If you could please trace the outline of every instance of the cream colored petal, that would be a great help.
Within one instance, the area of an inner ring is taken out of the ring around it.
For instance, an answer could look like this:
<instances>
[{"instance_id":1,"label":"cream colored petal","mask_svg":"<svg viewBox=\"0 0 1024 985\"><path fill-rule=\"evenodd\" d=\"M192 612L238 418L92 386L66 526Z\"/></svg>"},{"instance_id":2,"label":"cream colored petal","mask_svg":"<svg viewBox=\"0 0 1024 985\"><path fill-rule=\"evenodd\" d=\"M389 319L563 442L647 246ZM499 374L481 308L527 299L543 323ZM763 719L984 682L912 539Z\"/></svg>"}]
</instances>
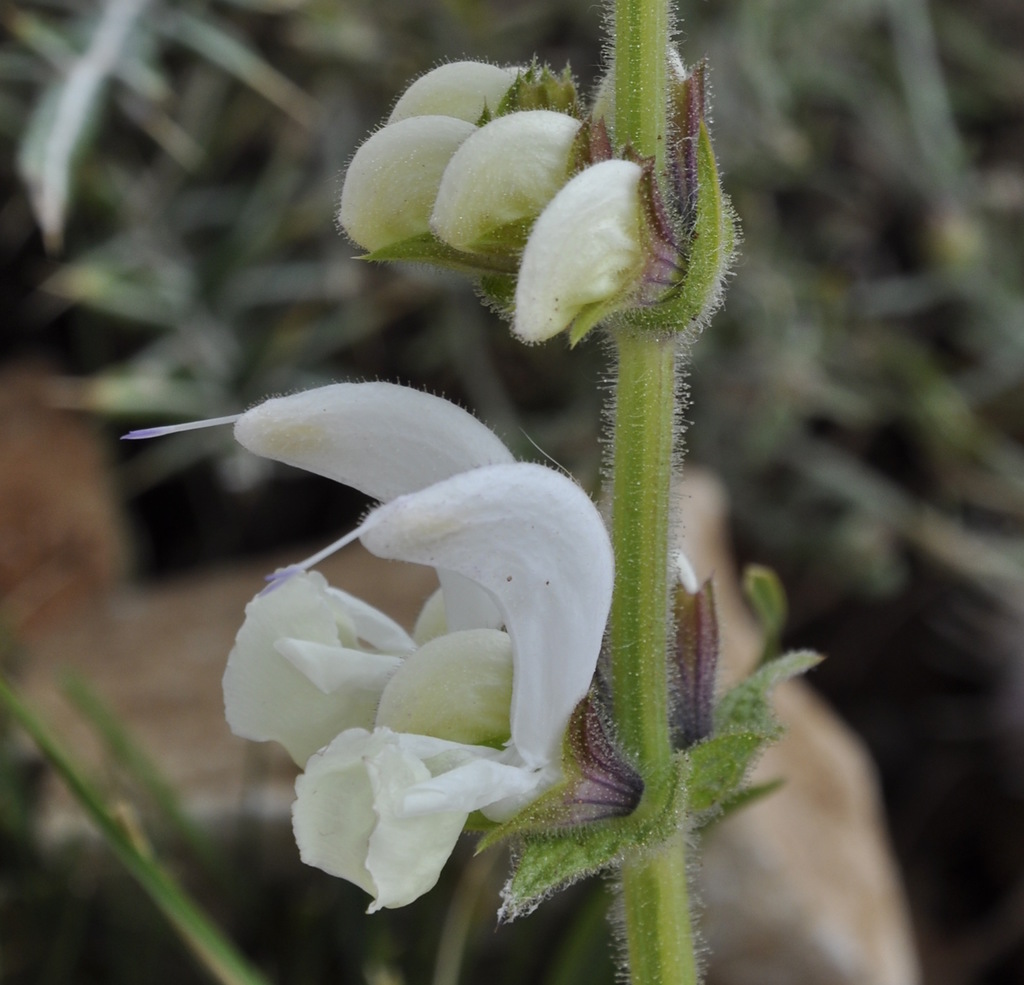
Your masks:
<instances>
[{"instance_id":1,"label":"cream colored petal","mask_svg":"<svg viewBox=\"0 0 1024 985\"><path fill-rule=\"evenodd\" d=\"M399 660L345 649L339 641L336 621L322 576L312 573L298 575L281 584L276 590L251 600L246 609L246 617L227 662L223 680L226 719L232 731L245 739L280 742L300 767L310 755L346 728L371 725L381 690ZM352 689L342 686L346 678L354 680Z\"/></svg>"},{"instance_id":2,"label":"cream colored petal","mask_svg":"<svg viewBox=\"0 0 1024 985\"><path fill-rule=\"evenodd\" d=\"M448 116L414 116L386 126L372 134L357 150L346 173L337 220L350 238L362 247L371 252L429 232L429 220L443 172L458 146L476 129L471 123Z\"/></svg>"},{"instance_id":3,"label":"cream colored petal","mask_svg":"<svg viewBox=\"0 0 1024 985\"><path fill-rule=\"evenodd\" d=\"M398 623L371 605L361 599L333 586L328 586L327 593L329 601L339 617L349 621L358 639L381 652L395 655L412 652L416 647L416 643Z\"/></svg>"},{"instance_id":4,"label":"cream colored petal","mask_svg":"<svg viewBox=\"0 0 1024 985\"><path fill-rule=\"evenodd\" d=\"M513 668L511 640L506 633L491 629L474 629L443 635L426 644L408 658L390 679L381 696L375 724L400 732L424 734L467 744L503 744L509 739Z\"/></svg>"},{"instance_id":5,"label":"cream colored petal","mask_svg":"<svg viewBox=\"0 0 1024 985\"><path fill-rule=\"evenodd\" d=\"M496 757L478 757L455 768L419 782L405 792L400 807L406 816L428 815L443 810L482 811L497 821L507 819L514 811L502 810L491 813L495 805L515 803L519 809L534 799L550 785L558 774L545 770L535 770L502 762Z\"/></svg>"},{"instance_id":6,"label":"cream colored petal","mask_svg":"<svg viewBox=\"0 0 1024 985\"><path fill-rule=\"evenodd\" d=\"M408 788L431 777L428 769L417 756L401 748L393 732L356 729L341 734L326 748L311 759L305 772L296 782L296 799L293 809L293 828L302 861L357 884L375 898L369 910L406 905L433 887L461 832L467 815L461 812L443 812L415 817L398 816L396 808Z\"/></svg>"},{"instance_id":7,"label":"cream colored petal","mask_svg":"<svg viewBox=\"0 0 1024 985\"><path fill-rule=\"evenodd\" d=\"M333 479L383 502L480 465L514 461L513 456L497 436L471 414L445 399L411 388L383 382L338 383L264 401L244 413L235 424L235 439L251 452Z\"/></svg>"},{"instance_id":8,"label":"cream colored petal","mask_svg":"<svg viewBox=\"0 0 1024 985\"><path fill-rule=\"evenodd\" d=\"M599 163L579 173L557 193L534 225L523 254L515 299L514 332L527 342L545 341L564 329L588 306L609 303L621 295L626 295L643 272L644 259L640 237L641 210L638 189L642 169L631 161L612 160Z\"/></svg>"},{"instance_id":9,"label":"cream colored petal","mask_svg":"<svg viewBox=\"0 0 1024 985\"><path fill-rule=\"evenodd\" d=\"M421 646L431 640L446 633L448 629L445 614L445 607L443 593L443 589L439 588L425 601L414 626L412 636L417 645Z\"/></svg>"},{"instance_id":10,"label":"cream colored petal","mask_svg":"<svg viewBox=\"0 0 1024 985\"><path fill-rule=\"evenodd\" d=\"M614 570L611 545L600 514L585 492L565 475L542 466L522 463L477 468L390 503L371 513L360 532L364 546L379 556L442 567L472 579L494 598L513 644L514 671L511 722L512 741L528 767L543 766L559 760L561 738L573 708L586 692L594 674L610 604Z\"/></svg>"},{"instance_id":11,"label":"cream colored petal","mask_svg":"<svg viewBox=\"0 0 1024 985\"><path fill-rule=\"evenodd\" d=\"M333 479L383 502L480 465L515 461L501 440L474 416L449 401L421 391L385 382L335 384L267 400L247 411L235 422L235 439L251 452ZM489 598L479 588L454 573L440 571L449 628L498 627L501 621Z\"/></svg>"},{"instance_id":12,"label":"cream colored petal","mask_svg":"<svg viewBox=\"0 0 1024 985\"><path fill-rule=\"evenodd\" d=\"M442 177L431 219L431 227L438 237L458 249L466 251L483 250L489 246L494 235L513 223L532 222L566 182L570 152L581 122L565 114L543 110L510 113L493 120L470 136L454 154Z\"/></svg>"},{"instance_id":13,"label":"cream colored petal","mask_svg":"<svg viewBox=\"0 0 1024 985\"><path fill-rule=\"evenodd\" d=\"M446 115L476 124L487 106L493 113L521 70L516 67L501 67L474 61L460 61L442 65L428 72L413 82L398 100L389 117L389 124L411 117L429 115Z\"/></svg>"}]
</instances>

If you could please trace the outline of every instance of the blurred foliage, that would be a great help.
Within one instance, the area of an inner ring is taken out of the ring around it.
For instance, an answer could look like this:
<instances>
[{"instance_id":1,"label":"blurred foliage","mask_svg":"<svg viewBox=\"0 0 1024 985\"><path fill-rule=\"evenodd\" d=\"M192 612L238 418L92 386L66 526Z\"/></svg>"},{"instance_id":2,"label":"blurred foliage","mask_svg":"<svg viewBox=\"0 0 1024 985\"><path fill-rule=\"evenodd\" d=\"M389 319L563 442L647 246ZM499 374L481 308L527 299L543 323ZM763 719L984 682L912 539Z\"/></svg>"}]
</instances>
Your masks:
<instances>
[{"instance_id":1,"label":"blurred foliage","mask_svg":"<svg viewBox=\"0 0 1024 985\"><path fill-rule=\"evenodd\" d=\"M695 351L694 452L723 471L748 534L817 588L802 595L806 606L826 606L850 588L889 594L903 586L915 554L1000 593L1020 593L1024 571L1024 388L1024 296L1021 283L1024 137L1024 16L1018 4L994 2L933 4L920 0L862 1L841 6L806 3L733 4L729 14L698 29L714 65L716 135L747 241L725 312Z\"/></svg>"},{"instance_id":2,"label":"blurred foliage","mask_svg":"<svg viewBox=\"0 0 1024 985\"><path fill-rule=\"evenodd\" d=\"M977 695L1010 694L977 715L978 743L955 748L988 762L999 742L1024 742L1020 600L1024 583L1024 7L1016 0L725 0L682 6L684 58L710 57L716 151L746 236L725 308L692 351L689 454L725 477L742 554L778 569L787 587L798 643L834 652L820 678L866 727L890 784L929 791L931 808L910 805L896 842L946 850L968 838L935 785L948 759L917 759L928 728L948 744L949 709L922 711L920 730L904 713L910 685L884 676L898 660L938 688L967 679ZM585 89L600 65L600 11L587 0L89 0L28 0L4 6L0 64L0 301L5 314L0 357L45 352L67 375L53 398L109 419L117 427L231 413L269 393L345 378L388 377L446 393L474 408L526 458L546 453L596 487L600 474L600 412L609 355L600 345L521 347L454 278L361 264L332 224L344 163L410 78L448 57L570 62ZM471 908L474 861L427 902L366 924L360 898L340 883L264 872L248 864L236 914L238 938L280 981L432 980L438 929L448 949L434 982L456 982L464 944L474 980L609 981L600 889L577 911L547 909L543 932L531 920L492 939L491 917ZM0 963L25 926L55 928L62 945L45 969L0 968L5 981L138 981L113 958L118 932L152 943L159 965L169 945L116 893L98 910L79 880L100 881L88 864L69 893L48 877L62 864L34 846L31 779L26 764L0 743ZM192 545L183 529L215 530L217 550L237 549L250 533L222 534L277 472L235 450L229 433L209 431L122 452L120 484L148 537L172 513L171 541ZM1010 837L971 840L971 875L926 872L926 896L947 885L958 920L974 896L1013 895L1003 859L985 853ZM537 972L538 937L565 932L558 959ZM1015 769L967 788L981 802L1022 772ZM297 535L275 498L271 509L281 537ZM877 704L881 679L893 684L891 704ZM955 625L933 633L936 610Z\"/></svg>"}]
</instances>

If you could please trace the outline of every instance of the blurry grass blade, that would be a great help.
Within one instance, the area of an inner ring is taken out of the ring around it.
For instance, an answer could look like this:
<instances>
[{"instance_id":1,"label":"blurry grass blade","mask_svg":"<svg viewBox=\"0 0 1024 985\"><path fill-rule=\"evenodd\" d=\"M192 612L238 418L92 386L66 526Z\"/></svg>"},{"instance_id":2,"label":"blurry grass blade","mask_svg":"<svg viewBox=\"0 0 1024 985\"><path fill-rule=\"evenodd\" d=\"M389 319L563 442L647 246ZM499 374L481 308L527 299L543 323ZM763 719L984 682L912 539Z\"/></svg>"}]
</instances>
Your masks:
<instances>
[{"instance_id":1,"label":"blurry grass blade","mask_svg":"<svg viewBox=\"0 0 1024 985\"><path fill-rule=\"evenodd\" d=\"M223 876L223 865L212 841L182 808L176 792L117 718L85 680L77 675L69 674L63 682L63 690L74 706L92 725L112 757L144 788L163 815L211 872Z\"/></svg>"},{"instance_id":2,"label":"blurry grass blade","mask_svg":"<svg viewBox=\"0 0 1024 985\"><path fill-rule=\"evenodd\" d=\"M960 182L965 157L946 86L927 0L888 0L889 19L894 41L893 48L901 77L910 120L926 170L937 184L936 193L950 194Z\"/></svg>"},{"instance_id":3,"label":"blurry grass blade","mask_svg":"<svg viewBox=\"0 0 1024 985\"><path fill-rule=\"evenodd\" d=\"M267 985L266 981L237 951L159 863L141 853L134 840L94 786L58 743L45 725L10 687L4 677L0 675L0 704L29 736L101 833L111 850L147 893L188 947L214 979L224 985Z\"/></svg>"},{"instance_id":4,"label":"blurry grass blade","mask_svg":"<svg viewBox=\"0 0 1024 985\"><path fill-rule=\"evenodd\" d=\"M65 66L76 57L75 49L64 35L42 19L24 10L13 9L5 12L3 22L13 38L17 39L25 48L33 52L51 65L56 71L63 71Z\"/></svg>"},{"instance_id":5,"label":"blurry grass blade","mask_svg":"<svg viewBox=\"0 0 1024 985\"><path fill-rule=\"evenodd\" d=\"M181 321L188 298L187 274L169 258L162 256L163 263L144 266L127 262L120 256L93 256L60 267L39 286L42 291L123 319L137 330L148 325L169 329Z\"/></svg>"},{"instance_id":6,"label":"blurry grass blade","mask_svg":"<svg viewBox=\"0 0 1024 985\"><path fill-rule=\"evenodd\" d=\"M451 898L439 938L432 983L436 985L458 985L465 960L471 933L475 921L486 908L481 903L488 890L496 863L502 859L498 852L473 857L464 868L458 884Z\"/></svg>"},{"instance_id":7,"label":"blurry grass blade","mask_svg":"<svg viewBox=\"0 0 1024 985\"><path fill-rule=\"evenodd\" d=\"M548 970L543 985L595 985L599 983L610 983L616 979L613 965L607 947L609 897L603 889L591 892L588 898L577 910L572 923L560 937L556 950L547 961Z\"/></svg>"},{"instance_id":8,"label":"blurry grass blade","mask_svg":"<svg viewBox=\"0 0 1024 985\"><path fill-rule=\"evenodd\" d=\"M209 399L203 387L194 381L157 374L156 367L136 370L130 367L125 368L113 367L108 371L88 377L54 379L49 395L55 405L112 418L189 420L209 416Z\"/></svg>"},{"instance_id":9,"label":"blurry grass blade","mask_svg":"<svg viewBox=\"0 0 1024 985\"><path fill-rule=\"evenodd\" d=\"M70 196L75 159L83 150L98 114L105 85L115 71L125 43L149 0L108 0L95 24L85 50L67 66L63 79L50 87L34 110L19 150L19 170L28 187L33 208L49 249L60 249Z\"/></svg>"},{"instance_id":10,"label":"blurry grass blade","mask_svg":"<svg viewBox=\"0 0 1024 985\"><path fill-rule=\"evenodd\" d=\"M244 43L226 30L207 19L203 19L180 11L171 23L174 35L180 42L250 87L306 128L312 127L317 114L317 106L314 100Z\"/></svg>"},{"instance_id":11,"label":"blurry grass blade","mask_svg":"<svg viewBox=\"0 0 1024 985\"><path fill-rule=\"evenodd\" d=\"M119 103L126 116L143 131L173 160L185 171L195 171L204 157L204 149L195 139L158 105L151 100L143 98L133 98L130 92ZM146 79L140 77L134 80L141 84L149 84Z\"/></svg>"}]
</instances>

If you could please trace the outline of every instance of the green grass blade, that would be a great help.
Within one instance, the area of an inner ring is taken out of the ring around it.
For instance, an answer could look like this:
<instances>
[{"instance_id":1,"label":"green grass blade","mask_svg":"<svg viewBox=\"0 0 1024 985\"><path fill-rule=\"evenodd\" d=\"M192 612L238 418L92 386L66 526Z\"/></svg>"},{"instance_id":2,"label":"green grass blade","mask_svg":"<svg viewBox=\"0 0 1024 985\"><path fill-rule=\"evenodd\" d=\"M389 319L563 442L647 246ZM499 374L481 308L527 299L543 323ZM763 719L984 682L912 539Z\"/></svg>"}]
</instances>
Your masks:
<instances>
[{"instance_id":1,"label":"green grass blade","mask_svg":"<svg viewBox=\"0 0 1024 985\"><path fill-rule=\"evenodd\" d=\"M268 985L267 980L246 961L174 879L156 860L143 854L126 828L119 822L98 791L63 749L42 721L10 687L4 677L0 675L0 704L30 737L96 826L114 854L147 893L211 977L222 985Z\"/></svg>"},{"instance_id":2,"label":"green grass blade","mask_svg":"<svg viewBox=\"0 0 1024 985\"><path fill-rule=\"evenodd\" d=\"M19 172L28 187L33 208L49 249L56 250L61 245L66 214L70 199L74 165L95 129L93 124L99 112L107 83L116 70L124 48L149 0L110 0L105 4L83 53L67 65L62 78L48 89L34 110L18 152Z\"/></svg>"},{"instance_id":3,"label":"green grass blade","mask_svg":"<svg viewBox=\"0 0 1024 985\"><path fill-rule=\"evenodd\" d=\"M213 842L204 831L183 809L176 791L164 778L156 765L140 747L138 743L85 680L76 674L68 674L62 682L62 689L75 707L92 725L113 760L123 767L141 786L164 817L212 874L225 880L226 874L222 858Z\"/></svg>"}]
</instances>

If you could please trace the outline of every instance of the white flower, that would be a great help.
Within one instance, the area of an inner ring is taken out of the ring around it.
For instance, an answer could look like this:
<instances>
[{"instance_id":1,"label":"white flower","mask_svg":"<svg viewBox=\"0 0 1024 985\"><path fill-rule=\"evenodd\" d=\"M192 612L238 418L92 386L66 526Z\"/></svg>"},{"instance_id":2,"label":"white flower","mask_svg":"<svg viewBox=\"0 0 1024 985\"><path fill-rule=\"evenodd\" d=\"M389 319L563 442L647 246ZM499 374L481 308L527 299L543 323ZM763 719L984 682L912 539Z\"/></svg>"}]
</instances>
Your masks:
<instances>
[{"instance_id":1,"label":"white flower","mask_svg":"<svg viewBox=\"0 0 1024 985\"><path fill-rule=\"evenodd\" d=\"M624 160L607 160L587 168L568 182L545 208L531 231L522 259L515 299L514 332L527 342L547 340L579 319L588 325L627 298L643 273L645 259L641 240L640 165Z\"/></svg>"},{"instance_id":2,"label":"white flower","mask_svg":"<svg viewBox=\"0 0 1024 985\"><path fill-rule=\"evenodd\" d=\"M446 115L411 116L377 130L358 148L347 170L342 190L338 222L352 240L371 252L429 233L429 220L443 172L456 149L477 128L471 123Z\"/></svg>"},{"instance_id":3,"label":"white flower","mask_svg":"<svg viewBox=\"0 0 1024 985\"><path fill-rule=\"evenodd\" d=\"M471 61L461 61L442 65L428 72L412 83L398 100L388 119L389 124L414 116L447 115L476 125L486 108L493 113L522 70L514 66L495 66L487 63Z\"/></svg>"},{"instance_id":4,"label":"white flower","mask_svg":"<svg viewBox=\"0 0 1024 985\"><path fill-rule=\"evenodd\" d=\"M436 397L385 384L343 384L266 402L238 418L235 435L246 448L351 484L384 502L342 544L357 536L377 556L433 566L442 582L446 626L440 636L436 612L421 619L431 640L419 646L378 612L330 589L313 575L284 571L273 589L251 602L224 680L231 722L246 721L246 734L283 741L298 759L320 741L298 782L293 825L303 860L361 885L376 898L370 909L403 905L433 886L470 813L479 810L496 820L508 817L558 779L562 737L572 710L588 689L595 669L611 597L614 560L602 519L588 496L570 478L540 465L516 463L497 437L468 414Z\"/></svg>"},{"instance_id":5,"label":"white flower","mask_svg":"<svg viewBox=\"0 0 1024 985\"><path fill-rule=\"evenodd\" d=\"M227 722L236 735L258 741L275 740L281 743L299 766L346 727L372 727L383 687L402 663L401 657L415 651L415 643L398 625L365 603L327 585L324 578L315 572L290 578L275 591L256 596L246 608L246 618L228 660L223 682Z\"/></svg>"},{"instance_id":6,"label":"white flower","mask_svg":"<svg viewBox=\"0 0 1024 985\"><path fill-rule=\"evenodd\" d=\"M509 237L508 226L531 223L566 182L570 153L581 122L568 115L547 110L532 110L498 117L473 133L455 152L442 177L430 223L437 237L463 251L485 250L492 245L504 246Z\"/></svg>"}]
</instances>

